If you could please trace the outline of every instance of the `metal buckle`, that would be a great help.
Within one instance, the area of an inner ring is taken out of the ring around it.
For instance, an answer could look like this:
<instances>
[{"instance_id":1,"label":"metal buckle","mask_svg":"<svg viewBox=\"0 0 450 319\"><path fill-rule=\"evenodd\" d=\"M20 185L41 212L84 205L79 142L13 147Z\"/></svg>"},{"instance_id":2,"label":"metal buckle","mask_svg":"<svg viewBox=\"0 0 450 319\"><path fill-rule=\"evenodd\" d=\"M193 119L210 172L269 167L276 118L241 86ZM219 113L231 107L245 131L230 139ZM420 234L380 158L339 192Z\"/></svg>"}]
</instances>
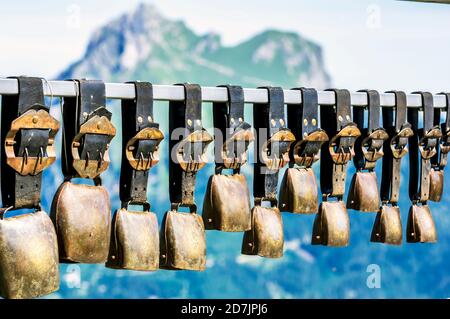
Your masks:
<instances>
[{"instance_id":1,"label":"metal buckle","mask_svg":"<svg viewBox=\"0 0 450 319\"><path fill-rule=\"evenodd\" d=\"M300 166L309 167L315 162L319 159L319 154L322 144L328 141L329 139L325 131L320 129L309 134L301 140L297 142L294 146L293 155L295 163Z\"/></svg>"},{"instance_id":2,"label":"metal buckle","mask_svg":"<svg viewBox=\"0 0 450 319\"><path fill-rule=\"evenodd\" d=\"M55 162L56 158L54 142L54 138L59 129L59 122L54 118L45 110L30 109L19 117L12 121L10 130L8 132L5 139L5 151L7 159L7 164L17 172L22 175L36 175L40 173L46 168ZM16 156L14 149L14 145L17 143L15 137L20 130L36 130L36 129L49 131L49 138L46 146L42 146L37 157L28 156L28 150L26 147L24 156Z\"/></svg>"},{"instance_id":3,"label":"metal buckle","mask_svg":"<svg viewBox=\"0 0 450 319\"><path fill-rule=\"evenodd\" d=\"M363 139L361 145L363 154L365 159L370 162L375 162L383 157L384 153L382 147L384 143L389 137L388 133L384 129L380 128L373 131L370 135Z\"/></svg>"},{"instance_id":4,"label":"metal buckle","mask_svg":"<svg viewBox=\"0 0 450 319\"><path fill-rule=\"evenodd\" d=\"M262 161L264 162L268 169L273 170L278 170L285 166L289 161L289 150L292 143L295 142L295 137L292 132L286 129L282 129L274 134L263 144L261 154Z\"/></svg>"},{"instance_id":5,"label":"metal buckle","mask_svg":"<svg viewBox=\"0 0 450 319\"><path fill-rule=\"evenodd\" d=\"M190 134L179 143L178 146L177 153L176 151L177 160L183 170L187 172L196 172L205 166L206 162L205 153L206 147L213 141L213 137L205 130L204 129L198 130ZM198 147L202 147L199 151Z\"/></svg>"},{"instance_id":6,"label":"metal buckle","mask_svg":"<svg viewBox=\"0 0 450 319\"><path fill-rule=\"evenodd\" d=\"M408 145L408 139L414 135L413 131L410 126L403 126L399 133L391 139L390 144L391 149L394 158L399 159L405 156L408 152L407 143Z\"/></svg>"},{"instance_id":7,"label":"metal buckle","mask_svg":"<svg viewBox=\"0 0 450 319\"><path fill-rule=\"evenodd\" d=\"M437 152L437 146L439 142L439 140L442 136L442 134L439 128L432 128L432 129L425 133L423 137L419 140L419 150L423 159L429 159L433 157Z\"/></svg>"},{"instance_id":8,"label":"metal buckle","mask_svg":"<svg viewBox=\"0 0 450 319\"><path fill-rule=\"evenodd\" d=\"M145 171L149 169L155 165L159 162L159 146L160 142L164 139L164 135L162 131L157 128L152 127L148 127L141 130L132 138L127 142L125 150L125 154L130 164L134 170L141 171ZM136 148L136 144L140 141L152 141L153 145L152 146L153 149L146 154L143 154L141 151L137 156L133 153Z\"/></svg>"},{"instance_id":9,"label":"metal buckle","mask_svg":"<svg viewBox=\"0 0 450 319\"><path fill-rule=\"evenodd\" d=\"M238 169L247 162L247 150L249 145L254 139L254 135L252 129L240 129L233 133L231 137L225 141L222 150L221 154L223 163L223 167L227 169Z\"/></svg>"},{"instance_id":10,"label":"metal buckle","mask_svg":"<svg viewBox=\"0 0 450 319\"><path fill-rule=\"evenodd\" d=\"M348 125L340 130L329 142L329 151L332 159L334 163L339 164L345 164L353 158L355 154L353 149L356 138L360 136L361 134L360 130L354 125Z\"/></svg>"},{"instance_id":11,"label":"metal buckle","mask_svg":"<svg viewBox=\"0 0 450 319\"><path fill-rule=\"evenodd\" d=\"M80 151L81 141L84 136L90 134L110 136L110 140L116 135L116 129L108 118L104 116L95 115L80 126L79 133L75 136L72 142L71 149L73 160L73 168L76 170L80 177L93 179L107 169L110 161L108 152L109 142L106 146L104 154L100 153L100 160L93 160L89 158L89 154L85 159L80 158Z\"/></svg>"},{"instance_id":12,"label":"metal buckle","mask_svg":"<svg viewBox=\"0 0 450 319\"><path fill-rule=\"evenodd\" d=\"M446 133L442 135L440 147L440 152L446 154L450 152L450 131L447 131Z\"/></svg>"}]
</instances>

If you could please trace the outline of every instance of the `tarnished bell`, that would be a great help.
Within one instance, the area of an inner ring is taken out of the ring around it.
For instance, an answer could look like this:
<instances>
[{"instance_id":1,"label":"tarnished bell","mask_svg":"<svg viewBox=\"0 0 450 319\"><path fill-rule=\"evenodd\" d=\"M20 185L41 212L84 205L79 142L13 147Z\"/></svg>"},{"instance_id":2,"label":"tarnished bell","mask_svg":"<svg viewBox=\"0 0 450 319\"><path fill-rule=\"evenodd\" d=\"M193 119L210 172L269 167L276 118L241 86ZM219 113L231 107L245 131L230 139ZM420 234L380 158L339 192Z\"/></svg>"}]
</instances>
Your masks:
<instances>
[{"instance_id":1,"label":"tarnished bell","mask_svg":"<svg viewBox=\"0 0 450 319\"><path fill-rule=\"evenodd\" d=\"M54 228L50 219L46 213L41 211L7 218L3 218L4 210L0 217L0 293L3 298L33 298L49 294L59 289L59 278L58 251L57 240Z\"/></svg>"},{"instance_id":2,"label":"tarnished bell","mask_svg":"<svg viewBox=\"0 0 450 319\"><path fill-rule=\"evenodd\" d=\"M280 206L282 210L300 214L315 214L318 210L318 189L316 177L312 168L288 168L283 178L280 190Z\"/></svg>"},{"instance_id":3,"label":"tarnished bell","mask_svg":"<svg viewBox=\"0 0 450 319\"><path fill-rule=\"evenodd\" d=\"M374 171L365 172L356 172L352 179L347 200L347 208L357 210L363 212L374 212L378 211L380 204L379 194L377 182L377 177Z\"/></svg>"},{"instance_id":4,"label":"tarnished bell","mask_svg":"<svg viewBox=\"0 0 450 319\"><path fill-rule=\"evenodd\" d=\"M350 232L350 224L348 214L344 202L340 201L332 202L323 201L319 208L319 212L316 216L313 227L312 244L315 245L322 245L340 247L347 246L349 242Z\"/></svg>"},{"instance_id":5,"label":"tarnished bell","mask_svg":"<svg viewBox=\"0 0 450 319\"><path fill-rule=\"evenodd\" d=\"M371 240L373 242L378 242L387 244L398 245L402 245L402 225L400 212L400 208L397 206L389 206L383 205L378 212L372 231Z\"/></svg>"},{"instance_id":6,"label":"tarnished bell","mask_svg":"<svg viewBox=\"0 0 450 319\"><path fill-rule=\"evenodd\" d=\"M200 271L204 270L206 266L206 242L205 231L202 217L195 213L183 213L173 210L166 213L162 224L160 242L160 268L171 269L195 270Z\"/></svg>"},{"instance_id":7,"label":"tarnished bell","mask_svg":"<svg viewBox=\"0 0 450 319\"><path fill-rule=\"evenodd\" d=\"M160 248L158 223L156 215L148 211L132 211L122 208L115 213L112 228L113 228L110 249L110 254L108 258L107 266L113 268L146 271L153 271L159 269L159 252Z\"/></svg>"},{"instance_id":8,"label":"tarnished bell","mask_svg":"<svg viewBox=\"0 0 450 319\"><path fill-rule=\"evenodd\" d=\"M444 171L442 170L437 170L431 169L430 174L430 183L429 196L429 200L436 202L440 202L442 198L444 183Z\"/></svg>"},{"instance_id":9,"label":"tarnished bell","mask_svg":"<svg viewBox=\"0 0 450 319\"><path fill-rule=\"evenodd\" d=\"M412 243L435 243L437 240L437 235L434 222L428 205L412 205L409 211L408 221L407 226L407 242Z\"/></svg>"},{"instance_id":10,"label":"tarnished bell","mask_svg":"<svg viewBox=\"0 0 450 319\"><path fill-rule=\"evenodd\" d=\"M251 255L258 255L262 257L275 258L279 258L283 256L284 239L282 217L278 208L274 207L263 207L258 205L253 207L252 212L252 229L244 233L242 249L242 254Z\"/></svg>"},{"instance_id":11,"label":"tarnished bell","mask_svg":"<svg viewBox=\"0 0 450 319\"><path fill-rule=\"evenodd\" d=\"M250 197L247 182L245 176L240 174L227 175L215 174L209 180L203 205L203 212L202 216L206 229L215 229L228 232L237 232L246 231L251 228Z\"/></svg>"},{"instance_id":12,"label":"tarnished bell","mask_svg":"<svg viewBox=\"0 0 450 319\"><path fill-rule=\"evenodd\" d=\"M111 221L111 214L109 194L104 186L94 186L64 182L59 188L53 200L51 214L55 226L59 244L59 255L61 261L88 263L102 263L106 262L109 252Z\"/></svg>"}]
</instances>

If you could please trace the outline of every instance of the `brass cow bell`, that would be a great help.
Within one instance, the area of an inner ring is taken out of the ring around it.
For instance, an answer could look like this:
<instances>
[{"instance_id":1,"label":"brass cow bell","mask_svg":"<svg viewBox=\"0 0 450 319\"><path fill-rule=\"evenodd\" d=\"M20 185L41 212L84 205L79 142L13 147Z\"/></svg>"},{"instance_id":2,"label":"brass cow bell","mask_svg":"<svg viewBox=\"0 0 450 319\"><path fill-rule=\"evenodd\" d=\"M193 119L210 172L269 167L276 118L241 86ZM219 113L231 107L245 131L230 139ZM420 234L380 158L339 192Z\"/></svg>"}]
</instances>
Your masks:
<instances>
[{"instance_id":1,"label":"brass cow bell","mask_svg":"<svg viewBox=\"0 0 450 319\"><path fill-rule=\"evenodd\" d=\"M282 185L280 189L280 204L281 210L299 214L315 214L318 210L318 188L316 178L312 168L288 168L286 171L282 181Z\"/></svg>"},{"instance_id":2,"label":"brass cow bell","mask_svg":"<svg viewBox=\"0 0 450 319\"><path fill-rule=\"evenodd\" d=\"M316 216L313 227L312 244L315 245L321 245L339 247L343 247L349 245L350 229L350 224L347 210L343 201L329 202L323 201L319 208L319 212Z\"/></svg>"},{"instance_id":3,"label":"brass cow bell","mask_svg":"<svg viewBox=\"0 0 450 319\"><path fill-rule=\"evenodd\" d=\"M251 228L250 197L247 182L245 176L240 174L229 175L215 174L210 178L206 192L203 207L203 219L206 229L215 229L228 232L237 232L246 231Z\"/></svg>"},{"instance_id":4,"label":"brass cow bell","mask_svg":"<svg viewBox=\"0 0 450 319\"><path fill-rule=\"evenodd\" d=\"M407 241L410 243L435 243L437 240L437 235L434 222L428 205L421 205L421 206L413 204L410 209L409 212L407 227Z\"/></svg>"},{"instance_id":5,"label":"brass cow bell","mask_svg":"<svg viewBox=\"0 0 450 319\"><path fill-rule=\"evenodd\" d=\"M347 208L357 210L363 212L374 212L378 211L380 204L379 194L377 182L377 178L376 173L372 171L373 172L356 172L352 179L347 200Z\"/></svg>"},{"instance_id":6,"label":"brass cow bell","mask_svg":"<svg viewBox=\"0 0 450 319\"><path fill-rule=\"evenodd\" d=\"M113 268L144 271L153 271L159 269L159 252L160 248L158 222L155 214L148 211L129 211L125 207L116 212L113 221L111 239L110 254L108 258L107 267Z\"/></svg>"},{"instance_id":7,"label":"brass cow bell","mask_svg":"<svg viewBox=\"0 0 450 319\"><path fill-rule=\"evenodd\" d=\"M99 263L105 263L109 253L111 222L110 200L106 188L99 186L95 186L76 184L69 182L64 182L59 188L54 198L52 205L51 217L55 225L58 238L60 259L62 262Z\"/></svg>"},{"instance_id":8,"label":"brass cow bell","mask_svg":"<svg viewBox=\"0 0 450 319\"><path fill-rule=\"evenodd\" d=\"M440 202L442 198L444 183L444 171L442 170L437 170L431 169L430 174L430 183L429 196L429 200L436 202Z\"/></svg>"},{"instance_id":9,"label":"brass cow bell","mask_svg":"<svg viewBox=\"0 0 450 319\"><path fill-rule=\"evenodd\" d=\"M257 204L252 210L252 229L244 233L242 249L242 254L251 255L258 255L262 257L273 258L279 258L283 256L284 237L283 230L282 217L278 208L274 207L263 207Z\"/></svg>"},{"instance_id":10,"label":"brass cow bell","mask_svg":"<svg viewBox=\"0 0 450 319\"><path fill-rule=\"evenodd\" d=\"M171 210L165 214L161 230L160 249L160 267L166 269L192 270L203 271L206 266L206 241L205 230L202 217L194 212L188 213L179 212L175 210Z\"/></svg>"},{"instance_id":11,"label":"brass cow bell","mask_svg":"<svg viewBox=\"0 0 450 319\"><path fill-rule=\"evenodd\" d=\"M373 228L371 238L371 242L377 242L394 245L401 245L402 241L402 224L401 219L400 210L398 206L389 206L383 205L378 212Z\"/></svg>"},{"instance_id":12,"label":"brass cow bell","mask_svg":"<svg viewBox=\"0 0 450 319\"><path fill-rule=\"evenodd\" d=\"M6 211L1 211L0 220L0 295L5 298L33 298L49 294L59 289L59 276L58 253L57 239L53 225L50 219L46 213L42 211L20 215L8 218L2 218Z\"/></svg>"}]
</instances>

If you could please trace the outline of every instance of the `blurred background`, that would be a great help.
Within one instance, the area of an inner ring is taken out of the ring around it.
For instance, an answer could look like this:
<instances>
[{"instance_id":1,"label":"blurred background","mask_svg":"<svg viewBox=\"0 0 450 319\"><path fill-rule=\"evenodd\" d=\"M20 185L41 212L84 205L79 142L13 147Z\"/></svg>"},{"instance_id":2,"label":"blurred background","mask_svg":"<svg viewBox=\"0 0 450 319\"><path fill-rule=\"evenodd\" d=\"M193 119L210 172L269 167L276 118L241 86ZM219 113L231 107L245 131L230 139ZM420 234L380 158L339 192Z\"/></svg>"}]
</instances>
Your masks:
<instances>
[{"instance_id":1,"label":"blurred background","mask_svg":"<svg viewBox=\"0 0 450 319\"><path fill-rule=\"evenodd\" d=\"M276 85L285 87L310 86L320 89L338 87L354 90L369 88L381 91L395 89L407 91L428 90L435 93L450 90L450 6L399 1L371 1L327 0L305 1L186 1L177 0L153 1L82 0L66 1L47 0L38 2L14 1L0 4L0 76L25 75L59 79L86 77L112 82L135 80L148 81L158 84L169 84L187 81L209 86L230 83L249 87ZM449 196L444 196L442 203L430 203L440 240L434 245L406 244L396 247L370 243L369 239L375 215L349 211L351 222L351 245L345 249L310 246L311 230L314 217L283 214L285 234L285 257L273 260L239 254L243 235L211 231L207 233L207 268L206 272L164 271L149 273L107 269L102 265L61 265L61 289L48 298L450 298L450 235ZM167 142L163 142L161 153L162 162L152 170L148 196L160 220L170 205L168 195ZM111 148L112 164L102 179L110 191L113 209L120 207L118 195L121 144L120 131ZM44 172L43 207L49 212L52 197L62 180L59 163ZM404 159L402 170L402 195L400 204L404 229L410 202L407 194L408 161ZM201 208L208 177L215 171L210 163L200 172L195 197ZM157 102L155 108L155 117L167 135L168 123L167 103ZM109 104L116 127L120 128L120 104L116 101ZM211 104L204 103L205 127L212 127ZM374 270L380 275L379 285L370 284ZM251 186L252 170L248 164L244 171ZM246 107L246 120L252 122L251 106ZM59 118L59 109L56 103L51 112ZM446 192L450 186L450 177L446 174ZM350 165L348 183L355 169Z\"/></svg>"}]
</instances>

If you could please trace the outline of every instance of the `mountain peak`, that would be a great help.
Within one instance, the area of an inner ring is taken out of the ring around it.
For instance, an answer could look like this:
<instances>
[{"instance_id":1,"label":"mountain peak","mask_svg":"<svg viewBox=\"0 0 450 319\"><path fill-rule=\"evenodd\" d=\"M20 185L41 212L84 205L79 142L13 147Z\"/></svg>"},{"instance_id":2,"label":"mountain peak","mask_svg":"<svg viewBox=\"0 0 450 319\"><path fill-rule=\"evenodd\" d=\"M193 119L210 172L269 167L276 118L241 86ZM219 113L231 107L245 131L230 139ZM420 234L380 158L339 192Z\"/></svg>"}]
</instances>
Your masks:
<instances>
[{"instance_id":1,"label":"mountain peak","mask_svg":"<svg viewBox=\"0 0 450 319\"><path fill-rule=\"evenodd\" d=\"M168 19L152 4L141 3L133 10L114 19L94 32L82 59L69 66L58 78L75 78L80 77L99 78L110 81L123 81L134 79L163 83L186 81L212 85L223 83L232 83L250 86L268 84L292 86L300 84L305 85L315 85L320 88L329 85L329 78L323 67L321 48L317 44L303 38L298 33L269 29L233 47L223 47L219 33L207 33L199 36L182 21Z\"/></svg>"}]
</instances>

